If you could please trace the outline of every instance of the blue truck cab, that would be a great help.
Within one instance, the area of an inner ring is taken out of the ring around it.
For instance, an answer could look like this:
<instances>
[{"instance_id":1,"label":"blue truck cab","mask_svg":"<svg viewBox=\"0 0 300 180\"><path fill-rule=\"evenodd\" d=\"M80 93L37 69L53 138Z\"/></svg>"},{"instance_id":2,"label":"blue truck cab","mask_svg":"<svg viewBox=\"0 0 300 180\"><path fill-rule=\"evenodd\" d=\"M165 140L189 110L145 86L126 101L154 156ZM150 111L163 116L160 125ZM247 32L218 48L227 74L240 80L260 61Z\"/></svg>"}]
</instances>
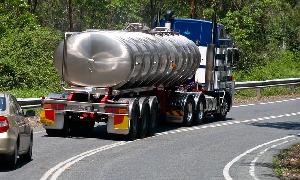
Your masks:
<instances>
[{"instance_id":1,"label":"blue truck cab","mask_svg":"<svg viewBox=\"0 0 300 180\"><path fill-rule=\"evenodd\" d=\"M213 25L211 21L204 20L200 19L196 19L176 18L172 18L169 22L171 23L171 27L172 31L177 32L182 35L186 37L194 42L199 46L206 46L211 43L212 31L212 27ZM214 44L217 46L215 47L220 47L220 45L226 45L230 46L232 45L232 41L231 41L226 33L224 25L220 24L217 24L217 32ZM164 19L160 21L160 26L164 26L167 21Z\"/></svg>"}]
</instances>

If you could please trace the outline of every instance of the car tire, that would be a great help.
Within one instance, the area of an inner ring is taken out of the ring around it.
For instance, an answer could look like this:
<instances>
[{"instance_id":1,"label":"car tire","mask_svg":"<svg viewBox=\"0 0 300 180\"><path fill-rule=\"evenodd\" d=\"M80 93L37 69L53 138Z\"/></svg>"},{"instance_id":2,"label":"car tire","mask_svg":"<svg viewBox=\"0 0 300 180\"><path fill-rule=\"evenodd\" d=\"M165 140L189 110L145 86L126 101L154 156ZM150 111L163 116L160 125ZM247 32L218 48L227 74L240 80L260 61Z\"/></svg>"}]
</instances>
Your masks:
<instances>
[{"instance_id":1,"label":"car tire","mask_svg":"<svg viewBox=\"0 0 300 180\"><path fill-rule=\"evenodd\" d=\"M13 170L16 169L17 160L18 156L18 145L17 140L14 146L14 150L13 154L9 155L7 159L7 162L8 168Z\"/></svg>"},{"instance_id":2,"label":"car tire","mask_svg":"<svg viewBox=\"0 0 300 180\"><path fill-rule=\"evenodd\" d=\"M30 140L30 144L28 150L25 154L21 156L22 159L26 161L31 161L32 160L32 156L33 142L33 134L31 134Z\"/></svg>"}]
</instances>

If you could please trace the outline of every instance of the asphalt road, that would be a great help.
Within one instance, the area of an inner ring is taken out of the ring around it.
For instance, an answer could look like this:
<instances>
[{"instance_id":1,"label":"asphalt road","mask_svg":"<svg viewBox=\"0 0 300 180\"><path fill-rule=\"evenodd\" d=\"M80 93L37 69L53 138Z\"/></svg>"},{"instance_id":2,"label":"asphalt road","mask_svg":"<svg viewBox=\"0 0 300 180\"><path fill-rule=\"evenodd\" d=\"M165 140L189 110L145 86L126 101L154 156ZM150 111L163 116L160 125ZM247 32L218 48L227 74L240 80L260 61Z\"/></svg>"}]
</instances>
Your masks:
<instances>
[{"instance_id":1,"label":"asphalt road","mask_svg":"<svg viewBox=\"0 0 300 180\"><path fill-rule=\"evenodd\" d=\"M6 170L4 167L0 167L0 179L6 180L13 179L64 179L68 180L87 179L199 179L207 180L222 179L235 179L239 180L254 179L276 179L271 169L272 157L281 149L300 141L300 98L293 100L262 104L234 107L228 115L227 121L207 123L189 128L184 128L174 125L161 127L155 136L148 138L131 142L122 141L122 138L105 135L104 127L99 125L90 137L73 137L63 138L46 136L45 132L34 133L34 145L33 160L29 162L18 162L18 168L13 171Z\"/></svg>"}]
</instances>

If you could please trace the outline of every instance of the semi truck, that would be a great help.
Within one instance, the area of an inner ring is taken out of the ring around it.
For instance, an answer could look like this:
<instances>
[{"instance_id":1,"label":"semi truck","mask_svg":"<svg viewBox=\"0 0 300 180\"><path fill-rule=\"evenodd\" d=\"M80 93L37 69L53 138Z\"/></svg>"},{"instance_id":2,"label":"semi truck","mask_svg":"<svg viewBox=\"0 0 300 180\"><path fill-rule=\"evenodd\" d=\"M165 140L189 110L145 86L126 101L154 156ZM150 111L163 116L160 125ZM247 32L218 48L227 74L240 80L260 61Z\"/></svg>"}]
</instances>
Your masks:
<instances>
[{"instance_id":1,"label":"semi truck","mask_svg":"<svg viewBox=\"0 0 300 180\"><path fill-rule=\"evenodd\" d=\"M201 123L209 116L214 117L208 119L224 120L232 105L234 93L234 80L232 76L232 70L239 57L238 49L234 48L233 42L226 33L225 28L222 24L217 24L215 18L211 21L196 19L175 18L169 13L159 22L157 27L151 30L138 23L132 23L124 30L102 30L92 29L81 32L66 32L64 39L58 46L54 55L54 64L61 78L64 91L60 96L49 96L42 99L41 121L49 136L66 136L73 132L91 132L96 122L106 123L107 132L113 134L121 134L132 140L145 137L154 134L159 124L164 120L180 123L184 126L190 126Z\"/></svg>"}]
</instances>

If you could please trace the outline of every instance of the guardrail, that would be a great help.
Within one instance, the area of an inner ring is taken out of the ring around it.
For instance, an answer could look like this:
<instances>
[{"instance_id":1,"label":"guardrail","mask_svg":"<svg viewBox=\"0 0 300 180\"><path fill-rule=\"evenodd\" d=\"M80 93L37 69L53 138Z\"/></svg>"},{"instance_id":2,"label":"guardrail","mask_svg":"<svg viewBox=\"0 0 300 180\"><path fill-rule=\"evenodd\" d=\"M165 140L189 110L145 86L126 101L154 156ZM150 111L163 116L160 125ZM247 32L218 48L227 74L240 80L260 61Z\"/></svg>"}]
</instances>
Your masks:
<instances>
[{"instance_id":1,"label":"guardrail","mask_svg":"<svg viewBox=\"0 0 300 180\"><path fill-rule=\"evenodd\" d=\"M290 86L290 88L293 94L295 91L295 86L299 84L300 84L300 78L289 78L287 79L278 79L262 81L256 81L236 82L235 85L235 90L254 89L256 89L256 94L259 99L261 96L261 90L262 88L280 86ZM42 107L41 106L41 99L39 98L18 98L17 100L23 109L34 108Z\"/></svg>"},{"instance_id":2,"label":"guardrail","mask_svg":"<svg viewBox=\"0 0 300 180\"><path fill-rule=\"evenodd\" d=\"M300 78L288 78L286 79L278 79L262 81L255 81L237 82L235 84L235 90L254 89L256 89L256 94L259 99L261 96L261 90L262 88L280 86L290 86L292 93L295 93L295 86L299 84L300 84Z\"/></svg>"},{"instance_id":3,"label":"guardrail","mask_svg":"<svg viewBox=\"0 0 300 180\"><path fill-rule=\"evenodd\" d=\"M39 98L17 98L17 100L21 107L24 109L36 108L41 107L41 99Z\"/></svg>"}]
</instances>

